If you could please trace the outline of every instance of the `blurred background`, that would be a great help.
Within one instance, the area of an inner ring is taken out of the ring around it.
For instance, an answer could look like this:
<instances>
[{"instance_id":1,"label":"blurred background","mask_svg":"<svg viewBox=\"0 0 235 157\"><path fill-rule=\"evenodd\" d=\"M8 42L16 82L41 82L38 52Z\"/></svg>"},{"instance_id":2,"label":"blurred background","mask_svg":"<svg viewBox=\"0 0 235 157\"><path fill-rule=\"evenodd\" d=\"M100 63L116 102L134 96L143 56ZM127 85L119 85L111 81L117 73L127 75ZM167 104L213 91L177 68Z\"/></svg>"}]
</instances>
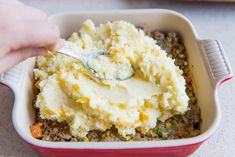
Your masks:
<instances>
[{"instance_id":1,"label":"blurred background","mask_svg":"<svg viewBox=\"0 0 235 157\"><path fill-rule=\"evenodd\" d=\"M162 8L174 10L186 16L194 25L199 36L203 39L219 39L224 47L226 53L234 71L235 71L235 3L232 3L233 0L214 0L217 1L223 1L221 2L209 2L213 0L199 0L195 1L191 0L180 1L174 0L98 0L20 0L25 4L33 6L43 10L50 15L54 13L65 11L94 10L117 9L126 9L149 8ZM190 157L203 157L207 156L220 157L224 157L235 156L235 136L234 132L235 128L234 122L235 118L235 99L234 95L235 91L235 81L232 80L220 88L219 95L222 111L222 120L219 128L213 136L199 148L199 150ZM13 128L11 121L11 114L14 97L8 88L0 85L0 136L1 142L0 153L0 157L39 157L28 146L18 138Z\"/></svg>"}]
</instances>

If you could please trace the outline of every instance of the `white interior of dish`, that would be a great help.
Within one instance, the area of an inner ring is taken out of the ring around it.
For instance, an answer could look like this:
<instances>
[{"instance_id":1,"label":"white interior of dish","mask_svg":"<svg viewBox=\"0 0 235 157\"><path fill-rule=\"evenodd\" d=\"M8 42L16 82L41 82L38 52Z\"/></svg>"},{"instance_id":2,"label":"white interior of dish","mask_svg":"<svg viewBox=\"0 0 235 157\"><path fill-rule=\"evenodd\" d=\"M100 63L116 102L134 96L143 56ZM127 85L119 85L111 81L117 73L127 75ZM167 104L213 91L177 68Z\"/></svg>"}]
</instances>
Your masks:
<instances>
[{"instance_id":1,"label":"white interior of dish","mask_svg":"<svg viewBox=\"0 0 235 157\"><path fill-rule=\"evenodd\" d=\"M50 18L50 21L58 25L60 29L63 38L67 38L73 31L78 31L83 21L89 18L95 22L95 24L104 23L108 21L125 20L137 25L143 25L146 31L156 30L169 31L175 31L180 33L187 51L190 67L193 65L191 71L193 78L193 83L196 94L201 110L203 122L202 125L202 134L196 137L186 139L161 141L145 142L123 142L120 146L120 142L85 143L87 142L80 143L68 142L46 142L32 138L29 127L33 123L35 118L34 115L33 102L35 97L32 90L33 80L32 70L34 67L35 57L24 62L23 70L23 74L18 85L13 88L15 95L15 102L13 112L13 122L17 132L23 139L32 144L45 147L60 148L121 148L157 147L183 145L192 144L205 140L213 133L217 126L220 118L220 112L217 101L217 91L215 91L211 83L204 64L198 42L198 38L190 22L181 15L171 11L157 9L159 10L135 10L113 11L85 12L63 13L55 15Z\"/></svg>"}]
</instances>

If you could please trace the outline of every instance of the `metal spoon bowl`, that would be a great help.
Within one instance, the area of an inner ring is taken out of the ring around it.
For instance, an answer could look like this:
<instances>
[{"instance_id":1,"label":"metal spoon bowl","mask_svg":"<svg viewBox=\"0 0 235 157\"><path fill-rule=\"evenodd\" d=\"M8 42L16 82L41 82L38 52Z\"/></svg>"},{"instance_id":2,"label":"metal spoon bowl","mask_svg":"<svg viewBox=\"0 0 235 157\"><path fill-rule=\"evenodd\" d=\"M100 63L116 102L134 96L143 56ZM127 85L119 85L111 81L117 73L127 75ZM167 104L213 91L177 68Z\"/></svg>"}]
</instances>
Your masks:
<instances>
[{"instance_id":1,"label":"metal spoon bowl","mask_svg":"<svg viewBox=\"0 0 235 157\"><path fill-rule=\"evenodd\" d=\"M92 75L93 76L101 80L113 80L120 81L128 79L134 75L135 71L132 65L130 68L131 72L131 73L122 77L113 76L112 78L107 78L103 75L99 75L97 71L89 65L89 62L96 59L97 57L102 56L106 56L110 55L104 52L101 52L91 53L87 55L82 54L79 52L72 52L64 47L65 48L62 48L58 51L57 52L67 56L71 57L75 59L77 59L81 61L85 67Z\"/></svg>"}]
</instances>

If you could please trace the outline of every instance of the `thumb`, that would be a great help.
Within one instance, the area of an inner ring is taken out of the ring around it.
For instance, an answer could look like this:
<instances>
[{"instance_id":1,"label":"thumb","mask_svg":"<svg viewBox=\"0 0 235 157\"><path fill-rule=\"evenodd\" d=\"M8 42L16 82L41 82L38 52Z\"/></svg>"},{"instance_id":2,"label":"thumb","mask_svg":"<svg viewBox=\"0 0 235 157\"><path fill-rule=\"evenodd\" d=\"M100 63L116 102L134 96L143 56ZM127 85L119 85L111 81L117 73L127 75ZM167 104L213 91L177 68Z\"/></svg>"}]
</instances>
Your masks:
<instances>
[{"instance_id":1,"label":"thumb","mask_svg":"<svg viewBox=\"0 0 235 157\"><path fill-rule=\"evenodd\" d=\"M30 57L41 55L45 53L46 53L46 49L44 48L24 48L26 49L22 49L14 51L13 51L9 53L5 56L1 58L0 59L0 74L6 71L15 65L21 62Z\"/></svg>"}]
</instances>

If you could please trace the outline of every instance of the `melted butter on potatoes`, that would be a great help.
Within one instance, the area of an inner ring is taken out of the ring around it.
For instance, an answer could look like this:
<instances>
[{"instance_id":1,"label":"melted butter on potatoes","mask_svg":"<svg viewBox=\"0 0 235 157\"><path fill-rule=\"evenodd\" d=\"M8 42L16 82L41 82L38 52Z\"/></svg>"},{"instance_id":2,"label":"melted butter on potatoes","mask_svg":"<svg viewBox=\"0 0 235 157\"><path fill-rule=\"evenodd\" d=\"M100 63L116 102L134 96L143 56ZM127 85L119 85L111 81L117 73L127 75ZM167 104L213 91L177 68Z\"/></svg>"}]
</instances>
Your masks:
<instances>
[{"instance_id":1,"label":"melted butter on potatoes","mask_svg":"<svg viewBox=\"0 0 235 157\"><path fill-rule=\"evenodd\" d=\"M182 76L182 72L178 67L174 65L174 60L166 56L165 51L160 48L153 39L145 35L143 31L138 29L133 25L124 21L109 22L96 27L90 19L83 23L82 27L78 33L73 33L69 39L74 45L67 45L72 51L86 54L100 51L108 53L111 60L116 63L131 65L135 68L135 75L129 79L123 81L99 80L93 77L79 61L63 55L54 53L49 53L43 56L37 58L36 65L37 68L34 69L36 84L40 91L36 100L36 105L40 110L40 117L47 119L60 121L65 121L69 124L71 133L75 136L84 137L89 131L94 129L103 131L114 125L122 136L130 134L134 134L137 127L143 132L155 127L158 120L164 121L168 118L176 114L184 114L188 106L188 98L185 91L185 81ZM109 70L109 62L105 62L105 66L102 67L102 62L98 62L94 64L108 74Z\"/></svg>"}]
</instances>

